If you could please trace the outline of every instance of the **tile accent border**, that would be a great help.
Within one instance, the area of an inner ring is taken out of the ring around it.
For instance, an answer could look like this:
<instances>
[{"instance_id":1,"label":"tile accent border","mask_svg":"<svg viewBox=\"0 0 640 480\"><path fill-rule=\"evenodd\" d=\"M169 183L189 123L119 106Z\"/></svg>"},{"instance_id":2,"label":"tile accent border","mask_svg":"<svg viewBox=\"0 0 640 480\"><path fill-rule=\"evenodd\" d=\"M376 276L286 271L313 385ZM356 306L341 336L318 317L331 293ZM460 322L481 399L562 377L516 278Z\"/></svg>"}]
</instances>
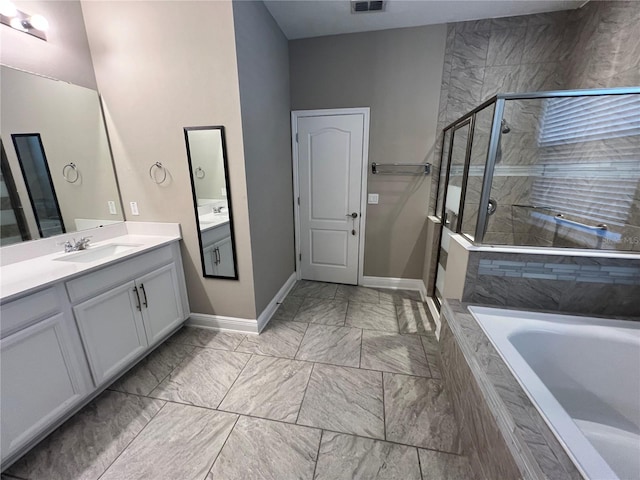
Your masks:
<instances>
[{"instance_id":1,"label":"tile accent border","mask_svg":"<svg viewBox=\"0 0 640 480\"><path fill-rule=\"evenodd\" d=\"M224 331L259 334L267 325L276 311L279 303L281 303L296 283L296 272L293 272L260 315L255 319L248 319L218 315L191 313L185 325L222 331Z\"/></svg>"},{"instance_id":2,"label":"tile accent border","mask_svg":"<svg viewBox=\"0 0 640 480\"><path fill-rule=\"evenodd\" d=\"M427 290L423 280L421 279L412 279L388 277L362 276L359 286L377 288L383 288L399 290L411 290L420 292L421 299L424 303L427 298Z\"/></svg>"},{"instance_id":3,"label":"tile accent border","mask_svg":"<svg viewBox=\"0 0 640 480\"><path fill-rule=\"evenodd\" d=\"M581 480L582 476L531 401L471 314L467 311L466 304L453 300L446 300L443 305L441 342L442 368L445 386L450 395L457 418L461 426L463 447L475 469L480 469L486 478L503 478Z\"/></svg>"},{"instance_id":4,"label":"tile accent border","mask_svg":"<svg viewBox=\"0 0 640 480\"><path fill-rule=\"evenodd\" d=\"M627 285L640 285L640 267L631 266L585 265L561 263L547 263L524 261L517 262L506 260L500 260L480 259L478 271L478 275L502 276L518 278L528 278L582 282Z\"/></svg>"}]
</instances>

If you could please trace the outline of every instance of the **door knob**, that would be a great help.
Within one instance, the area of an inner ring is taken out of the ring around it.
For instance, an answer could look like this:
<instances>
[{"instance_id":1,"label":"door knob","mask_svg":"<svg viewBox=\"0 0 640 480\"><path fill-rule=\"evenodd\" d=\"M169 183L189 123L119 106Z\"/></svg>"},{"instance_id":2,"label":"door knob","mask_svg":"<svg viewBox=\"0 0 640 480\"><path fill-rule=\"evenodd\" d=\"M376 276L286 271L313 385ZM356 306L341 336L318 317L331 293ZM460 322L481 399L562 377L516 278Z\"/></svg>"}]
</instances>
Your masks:
<instances>
[{"instance_id":1,"label":"door knob","mask_svg":"<svg viewBox=\"0 0 640 480\"><path fill-rule=\"evenodd\" d=\"M347 217L351 217L355 219L356 218L358 217L358 213L354 212L350 214L346 214Z\"/></svg>"}]
</instances>

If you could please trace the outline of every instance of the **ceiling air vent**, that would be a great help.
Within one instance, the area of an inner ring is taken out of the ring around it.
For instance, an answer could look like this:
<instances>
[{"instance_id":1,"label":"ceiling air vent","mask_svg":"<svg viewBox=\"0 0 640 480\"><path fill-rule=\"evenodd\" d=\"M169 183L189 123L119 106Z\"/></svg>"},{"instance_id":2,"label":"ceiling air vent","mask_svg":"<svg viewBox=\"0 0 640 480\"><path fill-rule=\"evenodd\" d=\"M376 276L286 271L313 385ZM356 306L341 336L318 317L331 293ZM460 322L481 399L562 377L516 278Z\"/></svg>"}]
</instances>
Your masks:
<instances>
[{"instance_id":1,"label":"ceiling air vent","mask_svg":"<svg viewBox=\"0 0 640 480\"><path fill-rule=\"evenodd\" d=\"M384 11L385 3L387 2L380 0L375 0L371 1L351 1L352 9L352 13L378 12Z\"/></svg>"}]
</instances>

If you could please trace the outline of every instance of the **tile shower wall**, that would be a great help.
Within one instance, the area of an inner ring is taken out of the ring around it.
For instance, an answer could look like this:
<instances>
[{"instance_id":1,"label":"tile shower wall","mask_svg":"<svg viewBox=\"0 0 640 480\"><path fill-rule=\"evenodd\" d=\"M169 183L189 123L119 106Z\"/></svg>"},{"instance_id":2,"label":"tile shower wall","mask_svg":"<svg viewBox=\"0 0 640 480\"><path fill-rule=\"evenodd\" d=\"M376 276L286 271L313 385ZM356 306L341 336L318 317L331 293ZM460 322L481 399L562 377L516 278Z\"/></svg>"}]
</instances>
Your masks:
<instances>
[{"instance_id":1,"label":"tile shower wall","mask_svg":"<svg viewBox=\"0 0 640 480\"><path fill-rule=\"evenodd\" d=\"M578 10L449 24L438 120L439 130L496 93L640 85L640 2L591 2ZM497 166L492 195L502 207L490 220L486 237L487 243L506 244L527 244L567 246L578 245L596 247L599 240L552 228L547 224L531 223L529 212L509 206L532 203L531 195L535 190L535 175L528 172L530 166L539 162L542 155L536 141L537 118L533 125L530 120L540 113L541 101L511 103L504 114L512 127L512 134L503 137L501 165ZM615 229L616 238L603 247L624 250L640 250L640 188L635 185L623 200L631 204L627 221ZM591 161L601 145L589 145L578 152L574 146L572 158L584 162ZM471 193L479 190L484 168L471 169L468 188ZM574 185L576 189L592 189L593 180L588 178ZM631 141L636 149L639 140L636 136ZM438 169L434 169L433 181L438 179ZM616 146L607 145L607 153Z\"/></svg>"},{"instance_id":2,"label":"tile shower wall","mask_svg":"<svg viewBox=\"0 0 640 480\"><path fill-rule=\"evenodd\" d=\"M555 255L535 255L520 253L507 253L472 251L470 253L462 301L470 303L560 311L573 313L630 316L640 318L640 259L559 256Z\"/></svg>"}]
</instances>

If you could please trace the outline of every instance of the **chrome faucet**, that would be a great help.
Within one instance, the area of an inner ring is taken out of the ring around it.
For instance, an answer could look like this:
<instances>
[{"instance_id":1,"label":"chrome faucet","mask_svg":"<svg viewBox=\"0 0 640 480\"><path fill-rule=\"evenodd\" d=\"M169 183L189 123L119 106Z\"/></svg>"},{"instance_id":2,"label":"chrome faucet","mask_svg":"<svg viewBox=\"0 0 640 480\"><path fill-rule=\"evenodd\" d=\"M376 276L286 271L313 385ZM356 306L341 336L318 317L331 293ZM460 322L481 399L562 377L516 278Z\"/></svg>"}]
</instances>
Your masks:
<instances>
[{"instance_id":1,"label":"chrome faucet","mask_svg":"<svg viewBox=\"0 0 640 480\"><path fill-rule=\"evenodd\" d=\"M64 249L65 253L68 253L80 250L85 250L88 246L90 241L90 237L81 237L80 241L76 241L73 237L73 243L69 240L57 245L64 245Z\"/></svg>"}]
</instances>

